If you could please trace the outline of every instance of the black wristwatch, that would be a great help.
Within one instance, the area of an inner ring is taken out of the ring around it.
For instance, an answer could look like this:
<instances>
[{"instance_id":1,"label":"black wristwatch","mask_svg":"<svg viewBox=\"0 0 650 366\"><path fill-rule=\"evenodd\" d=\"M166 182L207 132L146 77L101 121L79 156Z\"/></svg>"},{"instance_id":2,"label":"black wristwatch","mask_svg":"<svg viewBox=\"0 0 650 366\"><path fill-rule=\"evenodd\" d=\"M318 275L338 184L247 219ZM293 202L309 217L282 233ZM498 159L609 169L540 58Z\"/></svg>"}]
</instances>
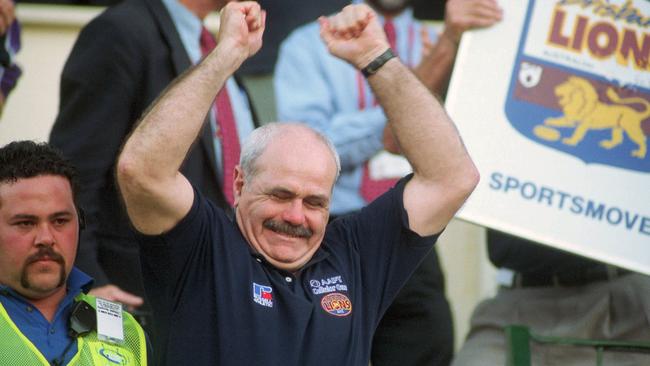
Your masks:
<instances>
[{"instance_id":1,"label":"black wristwatch","mask_svg":"<svg viewBox=\"0 0 650 366\"><path fill-rule=\"evenodd\" d=\"M376 73L385 63L396 56L389 47L387 50L376 58L365 67L361 71L365 78Z\"/></svg>"}]
</instances>

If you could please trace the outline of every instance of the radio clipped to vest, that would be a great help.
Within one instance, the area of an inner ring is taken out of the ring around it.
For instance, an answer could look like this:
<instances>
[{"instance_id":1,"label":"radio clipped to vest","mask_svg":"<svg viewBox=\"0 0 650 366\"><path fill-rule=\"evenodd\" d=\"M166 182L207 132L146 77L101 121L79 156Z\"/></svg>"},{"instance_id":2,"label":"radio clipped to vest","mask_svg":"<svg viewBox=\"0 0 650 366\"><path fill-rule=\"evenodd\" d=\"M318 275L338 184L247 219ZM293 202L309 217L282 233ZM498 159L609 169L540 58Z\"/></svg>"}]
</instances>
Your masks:
<instances>
[{"instance_id":1,"label":"radio clipped to vest","mask_svg":"<svg viewBox=\"0 0 650 366\"><path fill-rule=\"evenodd\" d=\"M97 321L95 309L84 300L79 300L74 304L69 321L69 334L71 338L74 338L85 335L95 329Z\"/></svg>"}]
</instances>

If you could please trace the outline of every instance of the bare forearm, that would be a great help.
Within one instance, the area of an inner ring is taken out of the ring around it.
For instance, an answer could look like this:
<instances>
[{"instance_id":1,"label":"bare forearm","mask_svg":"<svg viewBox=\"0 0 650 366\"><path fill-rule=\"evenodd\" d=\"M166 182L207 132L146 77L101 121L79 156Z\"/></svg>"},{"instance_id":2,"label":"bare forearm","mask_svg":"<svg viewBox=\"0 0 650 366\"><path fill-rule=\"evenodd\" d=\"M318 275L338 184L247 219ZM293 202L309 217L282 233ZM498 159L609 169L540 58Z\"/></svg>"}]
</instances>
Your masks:
<instances>
[{"instance_id":1,"label":"bare forearm","mask_svg":"<svg viewBox=\"0 0 650 366\"><path fill-rule=\"evenodd\" d=\"M197 137L215 97L229 76L236 70L240 62L222 57L217 56L218 50L211 54L201 63L187 72L171 85L165 91L144 115L141 121L126 143L120 159L128 159L137 171L154 179L161 179L173 177L180 167L191 145Z\"/></svg>"},{"instance_id":2,"label":"bare forearm","mask_svg":"<svg viewBox=\"0 0 650 366\"><path fill-rule=\"evenodd\" d=\"M404 192L404 206L408 214L410 228L420 235L429 235L442 230L478 183L478 174L453 124L440 104L414 74L395 57L379 66L372 60L381 60L388 43L372 10L364 4L347 6L341 13L329 19L321 18L321 36L331 53L349 62L360 70L372 63L373 67L369 71L368 81L385 113L394 134L402 151L413 167L414 177L408 183Z\"/></svg>"},{"instance_id":3,"label":"bare forearm","mask_svg":"<svg viewBox=\"0 0 650 366\"><path fill-rule=\"evenodd\" d=\"M496 0L448 0L446 4L445 17L445 29L439 36L437 41L430 52L425 53L419 65L415 68L414 72L433 94L443 96L446 92L461 36L467 30L490 26L501 19L502 13Z\"/></svg>"},{"instance_id":4,"label":"bare forearm","mask_svg":"<svg viewBox=\"0 0 650 366\"><path fill-rule=\"evenodd\" d=\"M420 235L428 235L440 232L444 228L472 191L478 181L478 173L465 148L455 127L440 104L427 89L406 67L394 58L386 64L374 75L368 78L373 89L388 118L389 123L402 151L413 167L414 176L405 189L404 198L404 206L408 212L410 228Z\"/></svg>"},{"instance_id":5,"label":"bare forearm","mask_svg":"<svg viewBox=\"0 0 650 366\"><path fill-rule=\"evenodd\" d=\"M221 12L221 28L217 47L207 56L205 60L178 79L170 86L145 114L141 122L127 141L118 159L117 175L119 187L132 223L139 231L149 234L158 234L170 229L188 212L193 201L193 190L186 178L178 171L188 151L201 129L205 118L217 94L227 79L245 59L260 49L264 26L264 13L256 2L231 2Z\"/></svg>"},{"instance_id":6,"label":"bare forearm","mask_svg":"<svg viewBox=\"0 0 650 366\"><path fill-rule=\"evenodd\" d=\"M217 93L224 85L228 77L233 74L245 59L258 51L261 46L265 14L256 2L231 2L222 9L220 30L216 47L203 61L172 84L145 114L140 124L129 139L122 154L122 158L126 160L126 165L134 165L143 171L142 175L162 179L171 178L175 176L187 152L199 133L204 120Z\"/></svg>"},{"instance_id":7,"label":"bare forearm","mask_svg":"<svg viewBox=\"0 0 650 366\"><path fill-rule=\"evenodd\" d=\"M213 52L203 62L187 72L169 87L145 114L140 123L128 139L118 159L117 172L117 179L131 222L141 232L153 235L159 234L172 228L188 212L193 200L192 190L186 179L179 173L179 169L188 151L201 129L203 122L215 96L233 69L223 64Z\"/></svg>"},{"instance_id":8,"label":"bare forearm","mask_svg":"<svg viewBox=\"0 0 650 366\"><path fill-rule=\"evenodd\" d=\"M442 33L430 52L424 56L418 65L414 70L415 74L426 87L434 94L440 96L444 96L446 92L455 60L457 51L457 43L448 36Z\"/></svg>"},{"instance_id":9,"label":"bare forearm","mask_svg":"<svg viewBox=\"0 0 650 366\"><path fill-rule=\"evenodd\" d=\"M439 102L409 70L397 60L393 59L384 65L377 74L370 76L368 80L385 112L394 133L404 154L412 165L415 173L427 179L439 181L453 178L459 169L467 168L472 169L473 165L455 127Z\"/></svg>"}]
</instances>

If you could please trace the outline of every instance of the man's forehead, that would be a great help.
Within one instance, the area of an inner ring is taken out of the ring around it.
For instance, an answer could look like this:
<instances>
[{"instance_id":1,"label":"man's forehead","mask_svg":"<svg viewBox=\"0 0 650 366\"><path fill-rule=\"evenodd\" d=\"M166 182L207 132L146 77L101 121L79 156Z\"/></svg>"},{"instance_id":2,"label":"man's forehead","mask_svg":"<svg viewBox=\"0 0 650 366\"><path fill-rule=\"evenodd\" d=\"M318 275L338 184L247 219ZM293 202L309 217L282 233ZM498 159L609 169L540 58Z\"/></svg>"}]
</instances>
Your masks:
<instances>
[{"instance_id":1,"label":"man's forehead","mask_svg":"<svg viewBox=\"0 0 650 366\"><path fill-rule=\"evenodd\" d=\"M281 133L276 135L268 144L266 148L262 153L263 157L270 161L274 161L278 163L294 158L303 159L310 159L320 161L332 158L332 153L326 143L310 128L299 125L294 125L284 129Z\"/></svg>"},{"instance_id":2,"label":"man's forehead","mask_svg":"<svg viewBox=\"0 0 650 366\"><path fill-rule=\"evenodd\" d=\"M30 200L40 201L47 203L74 204L73 194L71 185L69 181L66 177L55 175L42 175L40 176L25 178L20 178L14 181L8 180L0 183L0 207L2 207L2 203L19 203Z\"/></svg>"},{"instance_id":3,"label":"man's forehead","mask_svg":"<svg viewBox=\"0 0 650 366\"><path fill-rule=\"evenodd\" d=\"M0 181L0 189L5 188L12 189L26 187L42 187L70 191L72 187L68 178L62 175L50 174L43 174L30 177L22 177Z\"/></svg>"}]
</instances>

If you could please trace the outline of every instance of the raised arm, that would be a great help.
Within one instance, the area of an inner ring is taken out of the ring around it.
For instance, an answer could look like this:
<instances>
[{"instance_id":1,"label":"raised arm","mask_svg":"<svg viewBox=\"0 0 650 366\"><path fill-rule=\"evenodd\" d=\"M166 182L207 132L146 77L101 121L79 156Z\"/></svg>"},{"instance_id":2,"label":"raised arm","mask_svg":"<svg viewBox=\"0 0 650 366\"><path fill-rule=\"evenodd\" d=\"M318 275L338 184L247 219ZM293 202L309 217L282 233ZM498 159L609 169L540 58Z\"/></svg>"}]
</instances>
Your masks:
<instances>
[{"instance_id":1,"label":"raised arm","mask_svg":"<svg viewBox=\"0 0 650 366\"><path fill-rule=\"evenodd\" d=\"M435 44L425 45L422 59L413 71L429 90L438 95L444 95L448 85L460 40L463 33L468 30L491 26L502 19L502 11L496 0L448 0L446 4L444 30L439 36ZM426 43L428 35L423 37Z\"/></svg>"},{"instance_id":2,"label":"raised arm","mask_svg":"<svg viewBox=\"0 0 650 366\"><path fill-rule=\"evenodd\" d=\"M437 233L444 228L478 183L478 173L465 148L455 127L440 104L420 81L396 58L392 58L374 74L369 76L368 80L385 112L402 151L413 167L414 176L407 184L404 194L404 205L408 213L410 228L421 235ZM364 4L347 6L342 12L331 18L321 18L321 35L331 53L349 62L361 70L390 47L373 11Z\"/></svg>"},{"instance_id":3,"label":"raised arm","mask_svg":"<svg viewBox=\"0 0 650 366\"><path fill-rule=\"evenodd\" d=\"M324 134L333 142L340 157L343 171L349 171L361 165L382 149L381 139L386 119L380 107L371 105L362 110L358 108L346 108L340 104L356 94L352 91L342 93L336 89L338 82L332 81L328 70L333 62L344 63L340 60L332 60L323 44L318 41L318 24L311 24L295 31L285 40L280 47L274 75L274 82L278 119L282 121L302 121ZM348 86L347 81L356 79L355 71L344 67L335 69L342 75L336 75L337 80Z\"/></svg>"},{"instance_id":4,"label":"raised arm","mask_svg":"<svg viewBox=\"0 0 650 366\"><path fill-rule=\"evenodd\" d=\"M222 9L220 27L216 48L199 64L174 81L145 114L142 120L127 141L118 159L117 180L130 218L136 229L145 234L160 234L174 227L187 213L192 206L193 192L189 181L178 171L190 147L197 137L207 113L216 95L227 79L236 71L243 61L258 51L261 46L265 15L256 2L230 2Z\"/></svg>"}]
</instances>

